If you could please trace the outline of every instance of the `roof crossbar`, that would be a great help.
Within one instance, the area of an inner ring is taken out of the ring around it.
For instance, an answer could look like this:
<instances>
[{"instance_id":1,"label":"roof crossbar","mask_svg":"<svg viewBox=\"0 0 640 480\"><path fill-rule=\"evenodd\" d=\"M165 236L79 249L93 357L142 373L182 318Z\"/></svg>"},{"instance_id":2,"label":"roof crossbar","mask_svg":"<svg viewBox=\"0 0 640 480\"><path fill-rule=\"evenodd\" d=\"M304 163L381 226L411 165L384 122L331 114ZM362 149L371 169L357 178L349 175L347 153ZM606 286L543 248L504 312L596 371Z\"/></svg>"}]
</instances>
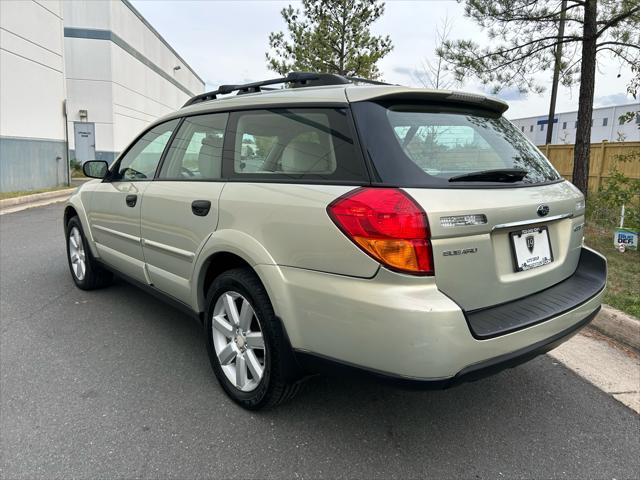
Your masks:
<instances>
[{"instance_id":1,"label":"roof crossbar","mask_svg":"<svg viewBox=\"0 0 640 480\"><path fill-rule=\"evenodd\" d=\"M353 82L380 85L389 85L387 83L356 77L346 77L335 74L323 73L301 72L291 72L287 76L278 78L244 84L224 85L220 85L216 90L204 93L193 97L184 104L183 108L194 104L216 99L218 95L228 94L236 91L238 95L250 93L256 93L265 90L272 90L266 86L281 84L292 84L293 88L313 86L334 85L348 84Z\"/></svg>"}]
</instances>

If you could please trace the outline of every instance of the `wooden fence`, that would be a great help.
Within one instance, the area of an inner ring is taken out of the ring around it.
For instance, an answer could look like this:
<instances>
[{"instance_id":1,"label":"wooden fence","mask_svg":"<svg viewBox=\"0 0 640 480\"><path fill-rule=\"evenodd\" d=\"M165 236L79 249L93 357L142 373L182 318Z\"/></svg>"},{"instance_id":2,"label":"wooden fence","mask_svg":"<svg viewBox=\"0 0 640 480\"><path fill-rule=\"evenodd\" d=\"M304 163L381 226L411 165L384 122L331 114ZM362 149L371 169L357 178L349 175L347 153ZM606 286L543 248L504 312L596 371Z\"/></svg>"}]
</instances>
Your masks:
<instances>
[{"instance_id":1,"label":"wooden fence","mask_svg":"<svg viewBox=\"0 0 640 480\"><path fill-rule=\"evenodd\" d=\"M640 161L616 162L616 157L636 151L640 152L640 142L604 142L591 144L590 155L589 182L589 191L597 191L609 176L609 171L612 165L617 164L617 168L629 178L640 178ZM574 145L561 145L544 145L538 147L545 155L564 178L571 180L573 168Z\"/></svg>"}]
</instances>

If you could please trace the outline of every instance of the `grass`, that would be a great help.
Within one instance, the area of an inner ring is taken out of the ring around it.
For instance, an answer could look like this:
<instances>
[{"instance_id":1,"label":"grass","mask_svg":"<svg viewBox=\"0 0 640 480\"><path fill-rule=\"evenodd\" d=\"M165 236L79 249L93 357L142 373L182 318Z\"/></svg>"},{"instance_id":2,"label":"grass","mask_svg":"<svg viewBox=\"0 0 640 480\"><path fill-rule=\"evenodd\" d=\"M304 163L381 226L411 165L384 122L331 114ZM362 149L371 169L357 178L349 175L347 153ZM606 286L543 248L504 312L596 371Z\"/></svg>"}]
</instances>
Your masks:
<instances>
[{"instance_id":1,"label":"grass","mask_svg":"<svg viewBox=\"0 0 640 480\"><path fill-rule=\"evenodd\" d=\"M64 185L60 186L26 191L0 192L0 200L39 193L42 193L60 190L71 188L71 187Z\"/></svg>"},{"instance_id":2,"label":"grass","mask_svg":"<svg viewBox=\"0 0 640 480\"><path fill-rule=\"evenodd\" d=\"M587 224L585 231L585 241L586 245L598 251L608 259L608 282L604 302L635 317L640 319L640 250L636 251L628 250L621 254L613 245L613 229L600 227L593 224Z\"/></svg>"},{"instance_id":3,"label":"grass","mask_svg":"<svg viewBox=\"0 0 640 480\"><path fill-rule=\"evenodd\" d=\"M71 169L71 177L74 178L85 178L84 172L83 172L82 168L77 168L75 167Z\"/></svg>"}]
</instances>

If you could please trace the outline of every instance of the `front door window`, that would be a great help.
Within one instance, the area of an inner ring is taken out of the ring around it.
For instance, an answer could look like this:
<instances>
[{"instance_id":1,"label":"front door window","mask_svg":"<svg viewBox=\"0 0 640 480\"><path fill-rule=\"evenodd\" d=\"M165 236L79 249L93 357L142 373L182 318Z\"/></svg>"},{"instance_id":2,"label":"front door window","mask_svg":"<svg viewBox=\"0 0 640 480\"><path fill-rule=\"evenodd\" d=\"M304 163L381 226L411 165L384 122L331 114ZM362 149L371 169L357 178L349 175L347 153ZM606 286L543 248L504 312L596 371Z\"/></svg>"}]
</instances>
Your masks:
<instances>
[{"instance_id":1,"label":"front door window","mask_svg":"<svg viewBox=\"0 0 640 480\"><path fill-rule=\"evenodd\" d=\"M115 181L129 181L150 180L154 178L155 173L163 152L173 132L179 123L178 118L171 121L155 126L141 137L129 150L125 155L120 162L112 180Z\"/></svg>"}]
</instances>

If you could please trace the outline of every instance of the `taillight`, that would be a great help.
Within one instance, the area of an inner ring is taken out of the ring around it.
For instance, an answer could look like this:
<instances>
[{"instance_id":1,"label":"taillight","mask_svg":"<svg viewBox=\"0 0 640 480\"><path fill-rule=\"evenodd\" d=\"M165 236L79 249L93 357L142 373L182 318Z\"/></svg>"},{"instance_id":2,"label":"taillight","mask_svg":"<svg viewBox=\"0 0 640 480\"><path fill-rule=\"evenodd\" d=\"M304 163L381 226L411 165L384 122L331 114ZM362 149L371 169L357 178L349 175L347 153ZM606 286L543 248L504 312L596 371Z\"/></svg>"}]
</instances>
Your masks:
<instances>
[{"instance_id":1,"label":"taillight","mask_svg":"<svg viewBox=\"0 0 640 480\"><path fill-rule=\"evenodd\" d=\"M429 228L425 211L406 193L396 188L361 188L346 194L332 202L327 208L328 215L344 233L365 252L391 269L418 275L434 275L434 270Z\"/></svg>"}]
</instances>

